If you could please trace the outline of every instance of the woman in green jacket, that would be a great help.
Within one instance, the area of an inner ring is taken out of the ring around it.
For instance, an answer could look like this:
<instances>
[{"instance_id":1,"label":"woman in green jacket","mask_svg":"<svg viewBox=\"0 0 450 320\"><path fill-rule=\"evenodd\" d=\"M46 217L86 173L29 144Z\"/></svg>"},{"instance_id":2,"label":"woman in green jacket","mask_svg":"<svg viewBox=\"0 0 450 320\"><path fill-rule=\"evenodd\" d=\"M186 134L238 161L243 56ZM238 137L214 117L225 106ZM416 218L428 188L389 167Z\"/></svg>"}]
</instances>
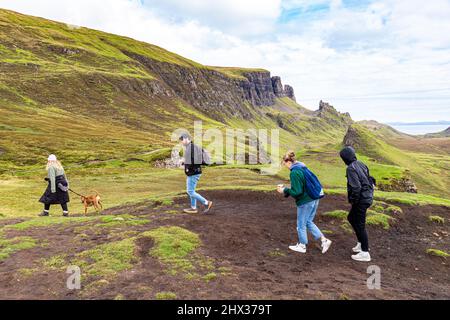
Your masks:
<instances>
[{"instance_id":1,"label":"woman in green jacket","mask_svg":"<svg viewBox=\"0 0 450 320\"><path fill-rule=\"evenodd\" d=\"M291 170L290 174L291 188L284 187L283 185L278 186L278 192L285 195L286 198L290 196L295 199L297 207L297 229L299 241L297 245L288 247L292 250L301 253L306 253L306 248L308 241L307 230L311 232L315 240L321 240L322 253L326 253L331 246L332 242L323 235L319 228L315 225L314 220L317 210L319 204L319 200L313 200L306 191L306 180L302 169L305 165L297 161L294 152L290 151L283 157L283 164Z\"/></svg>"},{"instance_id":2,"label":"woman in green jacket","mask_svg":"<svg viewBox=\"0 0 450 320\"><path fill-rule=\"evenodd\" d=\"M46 168L47 172L47 176L44 180L48 181L48 185L44 193L38 202L44 203L44 209L40 216L48 216L49 214L50 206L54 204L60 204L63 210L63 216L69 216L68 207L67 203L70 201L68 191L68 187L69 187L67 178L66 178L64 169L60 162L57 159L55 155L50 155L48 158L48 162Z\"/></svg>"}]
</instances>

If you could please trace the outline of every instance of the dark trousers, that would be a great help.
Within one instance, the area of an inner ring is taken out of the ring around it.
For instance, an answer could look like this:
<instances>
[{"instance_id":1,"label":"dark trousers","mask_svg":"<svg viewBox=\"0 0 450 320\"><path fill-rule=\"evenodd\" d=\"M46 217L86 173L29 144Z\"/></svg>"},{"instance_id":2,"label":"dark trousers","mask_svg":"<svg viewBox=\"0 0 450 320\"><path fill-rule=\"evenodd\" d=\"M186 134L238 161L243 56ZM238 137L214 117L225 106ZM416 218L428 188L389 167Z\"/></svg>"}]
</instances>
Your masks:
<instances>
[{"instance_id":1,"label":"dark trousers","mask_svg":"<svg viewBox=\"0 0 450 320\"><path fill-rule=\"evenodd\" d=\"M368 208L371 206L367 204L353 204L348 216L348 220L356 234L358 240L361 244L362 251L367 252L369 251L369 246L368 235L366 229L366 215Z\"/></svg>"},{"instance_id":2,"label":"dark trousers","mask_svg":"<svg viewBox=\"0 0 450 320\"><path fill-rule=\"evenodd\" d=\"M64 211L68 211L68 207L67 203L62 203L61 206L63 210ZM50 210L50 206L52 205L48 204L45 204L44 206L46 211L49 211Z\"/></svg>"}]
</instances>

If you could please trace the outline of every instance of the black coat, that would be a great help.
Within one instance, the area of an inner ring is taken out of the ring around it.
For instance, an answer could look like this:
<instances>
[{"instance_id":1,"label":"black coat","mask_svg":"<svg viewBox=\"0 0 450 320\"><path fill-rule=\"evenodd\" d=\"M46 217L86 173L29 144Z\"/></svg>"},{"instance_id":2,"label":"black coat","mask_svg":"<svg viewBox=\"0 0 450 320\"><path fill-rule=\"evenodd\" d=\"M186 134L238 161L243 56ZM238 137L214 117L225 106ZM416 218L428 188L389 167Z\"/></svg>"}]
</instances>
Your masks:
<instances>
[{"instance_id":1,"label":"black coat","mask_svg":"<svg viewBox=\"0 0 450 320\"><path fill-rule=\"evenodd\" d=\"M374 179L370 175L368 167L362 162L357 160L355 150L350 147L346 147L341 151L340 155L343 160L347 166L347 181L348 201L352 204L359 204L372 205L373 201L374 191Z\"/></svg>"},{"instance_id":2,"label":"black coat","mask_svg":"<svg viewBox=\"0 0 450 320\"><path fill-rule=\"evenodd\" d=\"M70 201L69 197L69 193L67 192L62 191L58 186L59 182L60 183L64 186L68 187L68 183L64 175L61 175L56 177L56 192L54 193L51 192L51 182L49 181L46 189L44 193L40 199L39 202L46 204L62 204L67 203Z\"/></svg>"}]
</instances>

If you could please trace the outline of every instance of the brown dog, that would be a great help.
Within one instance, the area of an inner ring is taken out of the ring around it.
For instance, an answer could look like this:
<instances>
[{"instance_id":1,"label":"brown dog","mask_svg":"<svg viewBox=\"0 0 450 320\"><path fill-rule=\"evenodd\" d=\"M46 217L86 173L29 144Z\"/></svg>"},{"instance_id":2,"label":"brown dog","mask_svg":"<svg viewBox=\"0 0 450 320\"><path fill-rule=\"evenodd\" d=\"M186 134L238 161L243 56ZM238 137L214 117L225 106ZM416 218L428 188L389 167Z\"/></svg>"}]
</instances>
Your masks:
<instances>
[{"instance_id":1,"label":"brown dog","mask_svg":"<svg viewBox=\"0 0 450 320\"><path fill-rule=\"evenodd\" d=\"M98 192L94 190L95 194L96 195L82 196L81 197L81 201L84 206L85 210L85 214L86 216L89 207L94 207L98 214L99 210L103 210L103 207L101 202L101 198Z\"/></svg>"}]
</instances>

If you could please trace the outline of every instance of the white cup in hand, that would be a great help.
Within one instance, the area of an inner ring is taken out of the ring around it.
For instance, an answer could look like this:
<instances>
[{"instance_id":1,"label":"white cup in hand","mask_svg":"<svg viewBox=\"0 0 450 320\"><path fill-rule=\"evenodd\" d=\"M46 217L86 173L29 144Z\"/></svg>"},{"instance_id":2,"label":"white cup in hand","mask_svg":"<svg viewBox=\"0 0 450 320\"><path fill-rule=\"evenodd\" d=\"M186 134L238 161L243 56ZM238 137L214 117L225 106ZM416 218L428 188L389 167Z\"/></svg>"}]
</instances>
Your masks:
<instances>
[{"instance_id":1,"label":"white cup in hand","mask_svg":"<svg viewBox=\"0 0 450 320\"><path fill-rule=\"evenodd\" d=\"M281 193L284 191L284 185L283 184L279 184L277 187L278 192Z\"/></svg>"}]
</instances>

